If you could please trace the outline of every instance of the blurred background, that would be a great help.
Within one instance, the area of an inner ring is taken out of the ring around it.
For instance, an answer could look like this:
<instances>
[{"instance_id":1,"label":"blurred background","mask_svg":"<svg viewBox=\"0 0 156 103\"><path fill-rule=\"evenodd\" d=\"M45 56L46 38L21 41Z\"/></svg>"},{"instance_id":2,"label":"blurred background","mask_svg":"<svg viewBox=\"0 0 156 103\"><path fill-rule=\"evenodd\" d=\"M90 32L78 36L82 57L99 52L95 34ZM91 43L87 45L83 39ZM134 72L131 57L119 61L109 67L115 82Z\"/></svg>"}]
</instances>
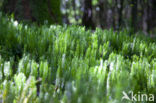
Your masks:
<instances>
[{"instance_id":1,"label":"blurred background","mask_svg":"<svg viewBox=\"0 0 156 103\"><path fill-rule=\"evenodd\" d=\"M35 22L40 25L45 23L48 24L72 25L80 25L84 26L89 29L93 29L93 31L96 27L104 29L110 29L117 30L126 29L130 31L133 33L138 32L142 32L146 35L154 36L156 32L156 0L0 0L0 10L5 13L10 15L10 14L14 15L14 18L20 21L31 22Z\"/></svg>"}]
</instances>

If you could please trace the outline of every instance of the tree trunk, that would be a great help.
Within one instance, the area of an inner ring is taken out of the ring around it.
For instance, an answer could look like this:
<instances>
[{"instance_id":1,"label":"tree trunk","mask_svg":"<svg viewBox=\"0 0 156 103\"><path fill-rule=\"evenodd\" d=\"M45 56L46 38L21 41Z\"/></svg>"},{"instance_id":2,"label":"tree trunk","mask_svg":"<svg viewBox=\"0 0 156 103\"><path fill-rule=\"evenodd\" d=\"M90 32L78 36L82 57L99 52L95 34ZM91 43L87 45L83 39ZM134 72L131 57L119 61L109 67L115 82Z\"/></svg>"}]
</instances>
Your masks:
<instances>
[{"instance_id":1,"label":"tree trunk","mask_svg":"<svg viewBox=\"0 0 156 103\"><path fill-rule=\"evenodd\" d=\"M92 18L92 0L84 0L84 11L82 19L82 24L87 28L95 29L93 28L95 28L94 25Z\"/></svg>"},{"instance_id":2,"label":"tree trunk","mask_svg":"<svg viewBox=\"0 0 156 103\"><path fill-rule=\"evenodd\" d=\"M152 24L152 28L156 27L156 0L152 0L152 16L151 20Z\"/></svg>"},{"instance_id":3,"label":"tree trunk","mask_svg":"<svg viewBox=\"0 0 156 103\"><path fill-rule=\"evenodd\" d=\"M2 10L5 12L10 14L11 13L15 11L15 7L16 7L17 0L4 0L2 6Z\"/></svg>"},{"instance_id":4,"label":"tree trunk","mask_svg":"<svg viewBox=\"0 0 156 103\"><path fill-rule=\"evenodd\" d=\"M117 0L114 0L114 4L115 4L113 7L113 26L114 30L117 30L117 3L118 5Z\"/></svg>"},{"instance_id":5,"label":"tree trunk","mask_svg":"<svg viewBox=\"0 0 156 103\"><path fill-rule=\"evenodd\" d=\"M148 16L147 7L144 7L143 12L143 17L142 24L142 28L144 33L147 34L148 28L148 22L147 24Z\"/></svg>"},{"instance_id":6,"label":"tree trunk","mask_svg":"<svg viewBox=\"0 0 156 103\"><path fill-rule=\"evenodd\" d=\"M138 0L132 0L131 3L132 6L131 17L132 15L131 20L131 26L132 32L136 32L137 30L137 23L138 19L137 21L138 8L137 10L138 5L137 7L138 3L137 5Z\"/></svg>"},{"instance_id":7,"label":"tree trunk","mask_svg":"<svg viewBox=\"0 0 156 103\"><path fill-rule=\"evenodd\" d=\"M156 16L156 1L154 0L149 0L148 2L147 11L148 13L147 18L148 16L147 21L148 27L147 28L147 32L149 32L153 29L152 28L156 26L156 18L155 20Z\"/></svg>"},{"instance_id":8,"label":"tree trunk","mask_svg":"<svg viewBox=\"0 0 156 103\"><path fill-rule=\"evenodd\" d=\"M19 0L21 1L17 0L7 0L3 2L3 5L2 10L6 13L10 14L14 13L15 14L15 18L17 19L21 19L30 20L31 18L31 10L30 6L29 2L30 4L29 0Z\"/></svg>"},{"instance_id":9,"label":"tree trunk","mask_svg":"<svg viewBox=\"0 0 156 103\"><path fill-rule=\"evenodd\" d=\"M154 5L154 0L150 0L145 3L145 1L142 6L143 8L144 6L143 12L144 10L143 15L143 30L146 35L152 30L152 26L153 28L155 24L155 18L154 20L155 16L155 12L156 13L154 9L155 3Z\"/></svg>"},{"instance_id":10,"label":"tree trunk","mask_svg":"<svg viewBox=\"0 0 156 103\"><path fill-rule=\"evenodd\" d=\"M101 28L104 28L102 29L106 28L107 24L106 26L107 20L107 10L105 9L107 9L105 5L106 3L106 1L104 0L99 0L99 10L100 8L99 14L99 18L101 26Z\"/></svg>"},{"instance_id":11,"label":"tree trunk","mask_svg":"<svg viewBox=\"0 0 156 103\"><path fill-rule=\"evenodd\" d=\"M2 11L6 13L11 14L13 13L15 15L15 19L20 20L33 21L38 23L39 24L43 24L47 20L49 24L54 23L62 24L60 23L62 23L61 17L60 4L60 0L39 0L41 1L35 0L6 0L3 2Z\"/></svg>"},{"instance_id":12,"label":"tree trunk","mask_svg":"<svg viewBox=\"0 0 156 103\"><path fill-rule=\"evenodd\" d=\"M22 0L23 9L24 13L23 16L24 14L24 19L27 20L31 20L32 18L31 10L30 5L30 4L29 0Z\"/></svg>"},{"instance_id":13,"label":"tree trunk","mask_svg":"<svg viewBox=\"0 0 156 103\"><path fill-rule=\"evenodd\" d=\"M118 29L121 28L123 22L122 17L123 5L123 0L118 1L120 2L118 6L118 12L119 16L118 21Z\"/></svg>"}]
</instances>

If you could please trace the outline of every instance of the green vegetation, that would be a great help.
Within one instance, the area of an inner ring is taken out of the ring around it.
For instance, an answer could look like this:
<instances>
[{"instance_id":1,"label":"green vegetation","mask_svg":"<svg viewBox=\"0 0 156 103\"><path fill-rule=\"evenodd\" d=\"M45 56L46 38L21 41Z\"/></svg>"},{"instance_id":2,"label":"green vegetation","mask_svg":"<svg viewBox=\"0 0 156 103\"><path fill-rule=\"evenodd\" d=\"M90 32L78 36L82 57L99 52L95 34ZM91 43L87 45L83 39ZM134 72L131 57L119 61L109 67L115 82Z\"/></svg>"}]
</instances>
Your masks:
<instances>
[{"instance_id":1,"label":"green vegetation","mask_svg":"<svg viewBox=\"0 0 156 103\"><path fill-rule=\"evenodd\" d=\"M9 103L122 103L128 103L128 101L121 101L123 95L122 92L134 91L134 93L138 93L138 92L150 94L156 94L156 44L155 40L151 40L150 38L138 36L128 36L128 31L114 32L111 30L104 30L98 29L94 32L90 31L86 31L84 27L74 26L65 27L53 25L49 27L45 25L39 27L34 25L30 26L24 25L7 17L3 17L0 13L0 102Z\"/></svg>"}]
</instances>

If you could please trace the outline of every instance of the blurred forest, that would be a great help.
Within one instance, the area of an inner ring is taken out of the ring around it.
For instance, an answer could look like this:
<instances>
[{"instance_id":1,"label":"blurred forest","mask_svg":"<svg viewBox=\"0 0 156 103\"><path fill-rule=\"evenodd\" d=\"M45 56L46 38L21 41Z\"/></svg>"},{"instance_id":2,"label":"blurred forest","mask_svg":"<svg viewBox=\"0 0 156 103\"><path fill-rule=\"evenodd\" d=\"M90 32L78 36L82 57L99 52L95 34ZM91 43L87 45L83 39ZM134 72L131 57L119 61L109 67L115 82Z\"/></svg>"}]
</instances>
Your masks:
<instances>
[{"instance_id":1,"label":"blurred forest","mask_svg":"<svg viewBox=\"0 0 156 103\"><path fill-rule=\"evenodd\" d=\"M94 29L97 27L104 29L110 29L117 30L126 29L132 32L132 33L140 31L147 35L154 35L156 32L156 0L0 0L0 10L8 14L14 14L15 18L15 19L19 20L36 22L39 24L47 23L52 24L82 25L86 27L87 28Z\"/></svg>"}]
</instances>

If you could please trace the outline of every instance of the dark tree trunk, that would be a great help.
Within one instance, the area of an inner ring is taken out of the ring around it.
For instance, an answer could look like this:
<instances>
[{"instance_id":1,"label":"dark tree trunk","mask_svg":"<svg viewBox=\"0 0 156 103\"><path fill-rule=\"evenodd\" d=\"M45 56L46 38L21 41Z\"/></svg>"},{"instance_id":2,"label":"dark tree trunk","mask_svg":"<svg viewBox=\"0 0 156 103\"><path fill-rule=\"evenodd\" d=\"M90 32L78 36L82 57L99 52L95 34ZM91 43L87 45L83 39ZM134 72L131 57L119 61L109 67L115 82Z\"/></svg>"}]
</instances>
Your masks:
<instances>
[{"instance_id":1,"label":"dark tree trunk","mask_svg":"<svg viewBox=\"0 0 156 103\"><path fill-rule=\"evenodd\" d=\"M84 0L84 11L82 19L82 25L83 25L87 28L95 29L94 24L92 18L92 0Z\"/></svg>"},{"instance_id":2,"label":"dark tree trunk","mask_svg":"<svg viewBox=\"0 0 156 103\"><path fill-rule=\"evenodd\" d=\"M148 0L147 13L148 13L147 18L148 16L147 21L148 28L147 26L147 32L149 32L153 29L152 28L156 26L156 0Z\"/></svg>"},{"instance_id":3,"label":"dark tree trunk","mask_svg":"<svg viewBox=\"0 0 156 103\"><path fill-rule=\"evenodd\" d=\"M2 9L5 13L9 13L9 14L15 11L15 7L16 7L17 0L6 0L3 2Z\"/></svg>"},{"instance_id":4,"label":"dark tree trunk","mask_svg":"<svg viewBox=\"0 0 156 103\"><path fill-rule=\"evenodd\" d=\"M42 1L34 0L5 0L3 3L2 7L2 11L6 13L11 14L13 13L15 15L15 19L18 20L30 21L37 22L39 24L44 24L46 20L47 20L49 24L53 23L57 23L61 24L62 20L61 21L62 16L61 18L60 5L60 0L40 0Z\"/></svg>"},{"instance_id":5,"label":"dark tree trunk","mask_svg":"<svg viewBox=\"0 0 156 103\"><path fill-rule=\"evenodd\" d=\"M118 12L119 16L118 21L118 29L121 28L123 22L122 18L123 20L122 16L123 6L123 0L118 1L120 2L118 8Z\"/></svg>"},{"instance_id":6,"label":"dark tree trunk","mask_svg":"<svg viewBox=\"0 0 156 103\"><path fill-rule=\"evenodd\" d=\"M152 24L152 28L155 27L156 27L156 0L152 0L152 16L151 20ZM152 21L153 19L153 23Z\"/></svg>"},{"instance_id":7,"label":"dark tree trunk","mask_svg":"<svg viewBox=\"0 0 156 103\"><path fill-rule=\"evenodd\" d=\"M138 8L138 2L137 4L138 0L132 0L131 3L132 6L131 17L132 15L131 20L131 24L132 32L136 32L137 30L137 20L138 22L137 18L138 12L137 6Z\"/></svg>"},{"instance_id":8,"label":"dark tree trunk","mask_svg":"<svg viewBox=\"0 0 156 103\"><path fill-rule=\"evenodd\" d=\"M30 4L29 0L19 0L21 1L17 0L7 0L3 2L2 12L3 10L4 12L9 14L14 13L15 14L15 18L18 19L20 19L17 17L21 17L20 20L22 18L26 20L30 20L31 18L31 10L30 6L29 2Z\"/></svg>"},{"instance_id":9,"label":"dark tree trunk","mask_svg":"<svg viewBox=\"0 0 156 103\"><path fill-rule=\"evenodd\" d=\"M29 20L33 19L32 18L31 11L30 4L29 0L22 0L23 10L24 14L22 15L24 15L24 19Z\"/></svg>"},{"instance_id":10,"label":"dark tree trunk","mask_svg":"<svg viewBox=\"0 0 156 103\"><path fill-rule=\"evenodd\" d=\"M115 4L113 7L113 26L114 30L117 30L117 25L118 27L117 20L117 3L118 5L117 0L114 0L114 4Z\"/></svg>"},{"instance_id":11,"label":"dark tree trunk","mask_svg":"<svg viewBox=\"0 0 156 103\"><path fill-rule=\"evenodd\" d=\"M147 22L146 20L147 24L147 32L149 32L151 28L151 20L150 20L152 15L151 12L152 12L151 7L152 3L151 5L151 0L148 0L147 3L147 10L146 8L147 16Z\"/></svg>"},{"instance_id":12,"label":"dark tree trunk","mask_svg":"<svg viewBox=\"0 0 156 103\"><path fill-rule=\"evenodd\" d=\"M101 26L101 28L104 28L102 29L106 28L107 24L106 26L107 20L107 16L106 11L107 13L105 5L106 3L107 2L103 0L99 0L99 10L100 8L99 14L99 18Z\"/></svg>"},{"instance_id":13,"label":"dark tree trunk","mask_svg":"<svg viewBox=\"0 0 156 103\"><path fill-rule=\"evenodd\" d=\"M150 0L146 2L143 2L142 7L144 7L143 12L143 22L142 20L143 24L143 30L146 35L151 31L152 27L154 27L155 19L153 18L155 18L154 14L155 16L154 9L154 5L155 7L154 2L154 0Z\"/></svg>"},{"instance_id":14,"label":"dark tree trunk","mask_svg":"<svg viewBox=\"0 0 156 103\"><path fill-rule=\"evenodd\" d=\"M142 24L142 28L144 33L147 34L148 28L148 22L147 24L148 16L148 11L146 6L144 5L141 6L145 8L141 11L143 11L143 14L142 19L143 17Z\"/></svg>"}]
</instances>

